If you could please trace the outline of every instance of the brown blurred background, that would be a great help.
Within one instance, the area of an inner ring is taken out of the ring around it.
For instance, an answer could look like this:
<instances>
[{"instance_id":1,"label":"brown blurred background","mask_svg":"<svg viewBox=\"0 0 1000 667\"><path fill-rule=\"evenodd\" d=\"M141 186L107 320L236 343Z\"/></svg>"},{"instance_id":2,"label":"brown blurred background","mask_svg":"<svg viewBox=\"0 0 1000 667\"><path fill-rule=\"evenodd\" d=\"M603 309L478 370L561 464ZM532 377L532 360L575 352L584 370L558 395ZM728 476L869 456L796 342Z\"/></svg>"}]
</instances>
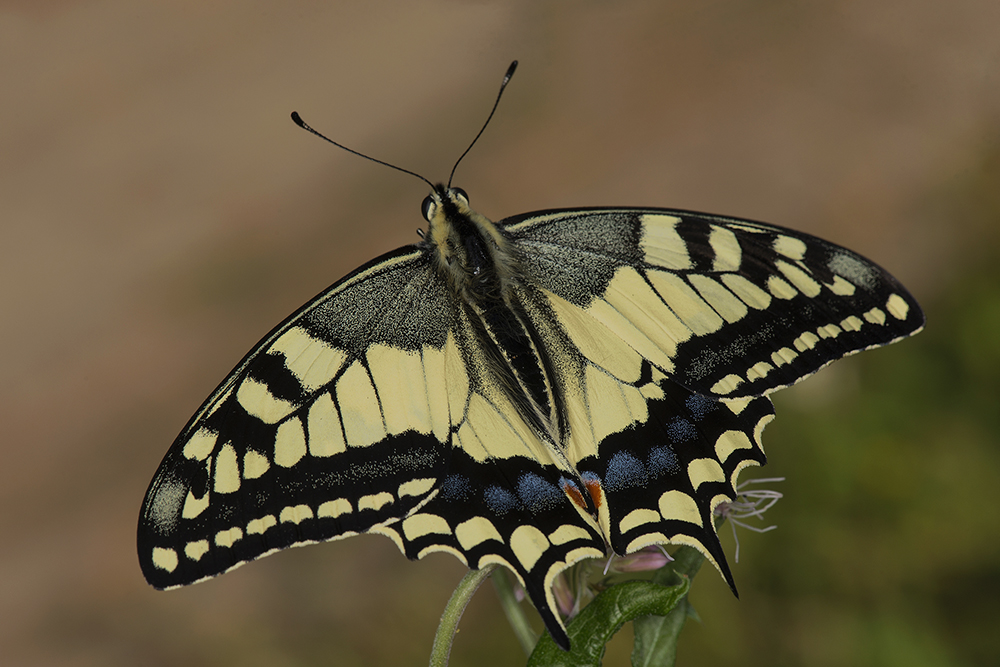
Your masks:
<instances>
[{"instance_id":1,"label":"brown blurred background","mask_svg":"<svg viewBox=\"0 0 1000 667\"><path fill-rule=\"evenodd\" d=\"M669 206L744 216L816 233L873 257L901 279L927 307L930 328L913 341L851 359L777 398L779 416L764 439L772 462L755 476L785 475L784 499L767 517L781 527L765 536L743 533L737 602L714 572L703 570L691 596L703 619L684 630L681 665L980 665L1000 663L1000 519L994 494L1000 469L1000 245L1000 4L993 0L726 2L134 2L7 2L0 6L0 615L0 663L12 665L385 665L426 663L438 615L465 568L444 553L408 563L387 539L372 536L284 552L207 583L167 594L154 591L141 579L134 548L135 521L146 486L172 439L208 393L270 327L341 275L377 254L415 240L424 184L335 149L293 126L290 110L344 144L441 180L484 120L508 62L522 62L495 120L455 177L480 212L494 219L541 208L595 205ZM517 664L524 661L489 588L482 589L463 621L452 664ZM610 648L605 665L628 664L628 627Z\"/></svg>"}]
</instances>

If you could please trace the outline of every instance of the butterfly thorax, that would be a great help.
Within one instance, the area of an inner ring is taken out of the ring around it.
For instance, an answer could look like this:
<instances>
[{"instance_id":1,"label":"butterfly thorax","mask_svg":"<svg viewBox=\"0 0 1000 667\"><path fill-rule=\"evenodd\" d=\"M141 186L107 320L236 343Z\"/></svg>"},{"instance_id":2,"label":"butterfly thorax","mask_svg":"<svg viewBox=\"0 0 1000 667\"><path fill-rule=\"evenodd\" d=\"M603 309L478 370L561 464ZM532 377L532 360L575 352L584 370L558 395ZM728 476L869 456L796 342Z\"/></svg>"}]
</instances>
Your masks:
<instances>
[{"instance_id":1,"label":"butterfly thorax","mask_svg":"<svg viewBox=\"0 0 1000 667\"><path fill-rule=\"evenodd\" d=\"M433 256L436 267L447 282L461 308L482 356L481 360L495 387L500 387L521 416L541 438L553 444L560 443L565 435L565 420L560 410L562 403L554 378L553 362L540 334L525 311L525 282L515 246L497 225L471 208L463 190L438 185L424 204L430 231L423 247Z\"/></svg>"}]
</instances>

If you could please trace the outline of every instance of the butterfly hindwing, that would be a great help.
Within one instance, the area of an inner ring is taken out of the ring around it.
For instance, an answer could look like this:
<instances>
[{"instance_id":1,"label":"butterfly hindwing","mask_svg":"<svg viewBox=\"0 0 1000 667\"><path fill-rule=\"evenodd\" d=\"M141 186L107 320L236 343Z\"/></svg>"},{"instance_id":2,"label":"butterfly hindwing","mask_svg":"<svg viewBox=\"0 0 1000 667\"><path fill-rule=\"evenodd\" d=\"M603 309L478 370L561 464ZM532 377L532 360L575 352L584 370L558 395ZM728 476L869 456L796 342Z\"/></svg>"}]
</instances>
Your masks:
<instances>
[{"instance_id":1,"label":"butterfly hindwing","mask_svg":"<svg viewBox=\"0 0 1000 667\"><path fill-rule=\"evenodd\" d=\"M682 543L694 546L708 556L731 586L735 586L715 530L713 511L719 503L736 499L735 487L739 471L748 466L763 465L766 461L761 443L761 432L773 416L771 401L765 397L733 401L719 400L690 392L670 381L660 384L661 394L648 400L649 419L610 436L601 442L597 455L582 460L578 465L583 474L601 481L607 504L609 542L616 553L627 554L653 544Z\"/></svg>"},{"instance_id":2,"label":"butterfly hindwing","mask_svg":"<svg viewBox=\"0 0 1000 667\"><path fill-rule=\"evenodd\" d=\"M416 559L435 551L447 551L457 556L470 567L479 569L489 564L499 564L512 570L524 586L547 626L555 637L565 636L556 608L552 590L553 579L570 565L587 558L599 558L605 555L604 541L596 525L568 502L561 483L563 475L558 469L521 456L494 459L483 463L454 448L448 473L441 481L432 499L416 513L404 519L396 529L402 537L400 547L409 558Z\"/></svg>"}]
</instances>

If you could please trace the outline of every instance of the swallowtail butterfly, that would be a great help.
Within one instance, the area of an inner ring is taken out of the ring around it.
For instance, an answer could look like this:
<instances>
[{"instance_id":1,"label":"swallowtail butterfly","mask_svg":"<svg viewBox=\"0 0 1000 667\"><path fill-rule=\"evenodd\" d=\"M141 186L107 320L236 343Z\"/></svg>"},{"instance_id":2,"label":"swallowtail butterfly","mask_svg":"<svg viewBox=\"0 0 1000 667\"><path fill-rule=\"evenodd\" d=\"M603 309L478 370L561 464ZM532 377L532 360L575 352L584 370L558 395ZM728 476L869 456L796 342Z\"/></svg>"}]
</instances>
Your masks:
<instances>
[{"instance_id":1,"label":"swallowtail butterfly","mask_svg":"<svg viewBox=\"0 0 1000 667\"><path fill-rule=\"evenodd\" d=\"M591 208L531 212L493 223L470 207L469 197L450 185L433 185L422 210L430 227L421 242L384 254L335 283L266 335L211 395L178 436L154 476L142 507L137 540L141 566L148 583L162 590L201 581L281 549L371 532L387 536L412 560L437 551L449 552L473 569L500 563L519 578L556 642L566 649L569 642L550 589L555 576L576 562L668 543L692 545L705 554L732 587L734 582L713 524L713 508L732 498L740 470L766 462L760 435L774 413L767 394L797 382L838 358L912 335L923 327L922 310L906 289L884 270L854 252L806 234L748 220L677 210L645 208Z\"/></svg>"}]
</instances>

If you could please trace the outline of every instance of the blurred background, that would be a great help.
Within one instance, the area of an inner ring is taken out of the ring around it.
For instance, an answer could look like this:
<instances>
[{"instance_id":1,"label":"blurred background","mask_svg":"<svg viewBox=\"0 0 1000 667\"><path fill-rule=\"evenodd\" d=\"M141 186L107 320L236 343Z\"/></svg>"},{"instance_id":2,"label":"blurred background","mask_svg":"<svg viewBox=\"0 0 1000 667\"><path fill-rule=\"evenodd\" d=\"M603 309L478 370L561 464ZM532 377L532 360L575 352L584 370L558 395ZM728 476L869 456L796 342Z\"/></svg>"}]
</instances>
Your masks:
<instances>
[{"instance_id":1,"label":"blurred background","mask_svg":"<svg viewBox=\"0 0 1000 667\"><path fill-rule=\"evenodd\" d=\"M929 328L913 340L846 360L776 398L778 417L764 437L771 463L747 476L784 476L783 499L766 517L780 528L765 535L742 532L737 601L710 568L695 579L692 599L702 619L684 629L679 665L983 665L1000 663L1000 513L996 496L1000 457L1000 4L993 0L605 2L144 2L61 2L0 4L0 662L11 665L386 665L426 663L440 610L466 569L445 553L411 564L383 537L369 536L284 552L207 583L166 594L147 587L138 568L133 538L140 501L157 464L186 420L244 353L278 321L356 265L416 238L425 184L331 147L292 125L291 110L339 142L440 180L482 124L509 61L522 61L496 118L455 178L479 211L495 220L535 209L596 205L664 205L759 219L821 235L873 258L900 278L926 307ZM453 655L453 665L513 665L525 660L487 586L468 609ZM610 647L605 665L628 664L628 626Z\"/></svg>"}]
</instances>

